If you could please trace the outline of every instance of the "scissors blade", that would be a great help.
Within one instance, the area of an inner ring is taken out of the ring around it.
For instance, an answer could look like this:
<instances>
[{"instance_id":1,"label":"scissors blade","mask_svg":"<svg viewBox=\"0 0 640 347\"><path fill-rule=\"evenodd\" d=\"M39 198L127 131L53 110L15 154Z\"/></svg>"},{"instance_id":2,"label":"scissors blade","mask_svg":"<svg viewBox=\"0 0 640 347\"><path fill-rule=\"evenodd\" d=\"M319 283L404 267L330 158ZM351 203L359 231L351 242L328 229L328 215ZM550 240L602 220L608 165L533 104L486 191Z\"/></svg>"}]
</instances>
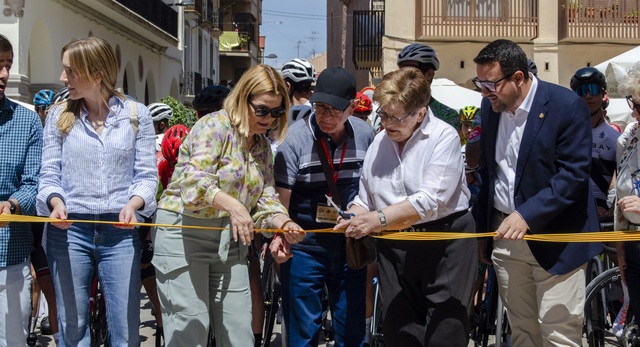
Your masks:
<instances>
[{"instance_id":1,"label":"scissors blade","mask_svg":"<svg viewBox=\"0 0 640 347\"><path fill-rule=\"evenodd\" d=\"M342 213L342 211L340 207L334 202L333 201L331 197L325 194L325 196L327 199L328 203L340 213Z\"/></svg>"}]
</instances>

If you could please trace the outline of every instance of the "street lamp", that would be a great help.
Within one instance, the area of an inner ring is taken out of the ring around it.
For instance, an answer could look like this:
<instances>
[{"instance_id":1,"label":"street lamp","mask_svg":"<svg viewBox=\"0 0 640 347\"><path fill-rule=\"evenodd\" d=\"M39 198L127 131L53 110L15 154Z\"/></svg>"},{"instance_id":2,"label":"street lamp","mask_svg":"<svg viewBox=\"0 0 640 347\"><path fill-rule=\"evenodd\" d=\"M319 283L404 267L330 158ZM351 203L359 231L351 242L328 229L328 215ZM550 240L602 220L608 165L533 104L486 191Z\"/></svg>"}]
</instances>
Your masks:
<instances>
[{"instance_id":1,"label":"street lamp","mask_svg":"<svg viewBox=\"0 0 640 347\"><path fill-rule=\"evenodd\" d=\"M274 64L276 67L276 69L278 65L277 60L278 56L276 54L272 53L264 57L269 59L273 59L275 60L275 64Z\"/></svg>"}]
</instances>

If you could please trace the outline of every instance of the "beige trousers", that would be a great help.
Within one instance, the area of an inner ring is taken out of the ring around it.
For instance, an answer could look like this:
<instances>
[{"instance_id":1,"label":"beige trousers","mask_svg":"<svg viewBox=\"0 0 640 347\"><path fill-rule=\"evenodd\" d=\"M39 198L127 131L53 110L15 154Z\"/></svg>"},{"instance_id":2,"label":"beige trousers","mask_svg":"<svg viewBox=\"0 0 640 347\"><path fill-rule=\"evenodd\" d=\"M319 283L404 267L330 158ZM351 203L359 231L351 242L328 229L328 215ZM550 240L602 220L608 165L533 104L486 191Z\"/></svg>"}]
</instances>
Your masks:
<instances>
[{"instance_id":1,"label":"beige trousers","mask_svg":"<svg viewBox=\"0 0 640 347\"><path fill-rule=\"evenodd\" d=\"M526 240L505 240L501 239L494 242L492 257L499 285L500 296L507 310L512 332L512 345L520 347L575 346L582 346L582 331L585 290L585 274L586 264L571 272L563 275L554 275L549 273L540 266L532 254ZM501 219L495 217L493 230L497 229Z\"/></svg>"}]
</instances>

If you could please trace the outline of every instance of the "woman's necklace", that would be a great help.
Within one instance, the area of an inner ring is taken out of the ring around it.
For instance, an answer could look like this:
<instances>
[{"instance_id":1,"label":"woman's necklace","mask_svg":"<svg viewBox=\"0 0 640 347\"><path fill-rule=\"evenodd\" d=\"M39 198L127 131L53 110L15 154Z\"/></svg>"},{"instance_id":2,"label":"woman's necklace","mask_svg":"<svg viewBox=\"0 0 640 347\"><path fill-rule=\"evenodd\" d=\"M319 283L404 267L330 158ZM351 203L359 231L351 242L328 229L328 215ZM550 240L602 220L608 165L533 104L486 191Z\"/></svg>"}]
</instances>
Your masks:
<instances>
[{"instance_id":1,"label":"woman's necklace","mask_svg":"<svg viewBox=\"0 0 640 347\"><path fill-rule=\"evenodd\" d=\"M106 121L92 120L90 122L94 129L96 129L96 130L103 126L104 126L105 122Z\"/></svg>"}]
</instances>

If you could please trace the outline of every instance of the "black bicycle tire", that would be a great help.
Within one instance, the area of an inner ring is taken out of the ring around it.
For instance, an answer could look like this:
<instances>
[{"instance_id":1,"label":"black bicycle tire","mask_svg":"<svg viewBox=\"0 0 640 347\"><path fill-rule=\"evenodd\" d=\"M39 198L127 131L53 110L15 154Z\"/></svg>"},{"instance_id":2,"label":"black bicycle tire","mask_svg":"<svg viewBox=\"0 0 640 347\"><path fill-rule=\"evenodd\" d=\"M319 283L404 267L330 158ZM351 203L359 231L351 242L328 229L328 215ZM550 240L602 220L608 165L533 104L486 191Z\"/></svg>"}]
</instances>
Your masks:
<instances>
[{"instance_id":1,"label":"black bicycle tire","mask_svg":"<svg viewBox=\"0 0 640 347\"><path fill-rule=\"evenodd\" d=\"M280 294L280 284L276 274L274 261L270 254L266 254L263 269L262 285L263 295L265 302L265 316L263 326L263 340L261 346L264 347L269 347L274 327L279 306Z\"/></svg>"},{"instance_id":2,"label":"black bicycle tire","mask_svg":"<svg viewBox=\"0 0 640 347\"><path fill-rule=\"evenodd\" d=\"M603 289L607 289L608 287L621 279L620 271L618 267L614 267L605 271L592 280L587 286L585 290L584 320L583 324L588 346L591 347L600 347L605 346L605 325L604 312L602 312L603 302L596 301L594 304L593 300L606 300L606 298L602 298L601 294ZM594 321L601 327L596 326L594 329Z\"/></svg>"},{"instance_id":3,"label":"black bicycle tire","mask_svg":"<svg viewBox=\"0 0 640 347\"><path fill-rule=\"evenodd\" d=\"M98 285L96 291L93 295L94 304L93 307L89 314L89 322L91 345L93 347L103 346L108 347L109 345L107 322L105 307L104 295Z\"/></svg>"}]
</instances>

